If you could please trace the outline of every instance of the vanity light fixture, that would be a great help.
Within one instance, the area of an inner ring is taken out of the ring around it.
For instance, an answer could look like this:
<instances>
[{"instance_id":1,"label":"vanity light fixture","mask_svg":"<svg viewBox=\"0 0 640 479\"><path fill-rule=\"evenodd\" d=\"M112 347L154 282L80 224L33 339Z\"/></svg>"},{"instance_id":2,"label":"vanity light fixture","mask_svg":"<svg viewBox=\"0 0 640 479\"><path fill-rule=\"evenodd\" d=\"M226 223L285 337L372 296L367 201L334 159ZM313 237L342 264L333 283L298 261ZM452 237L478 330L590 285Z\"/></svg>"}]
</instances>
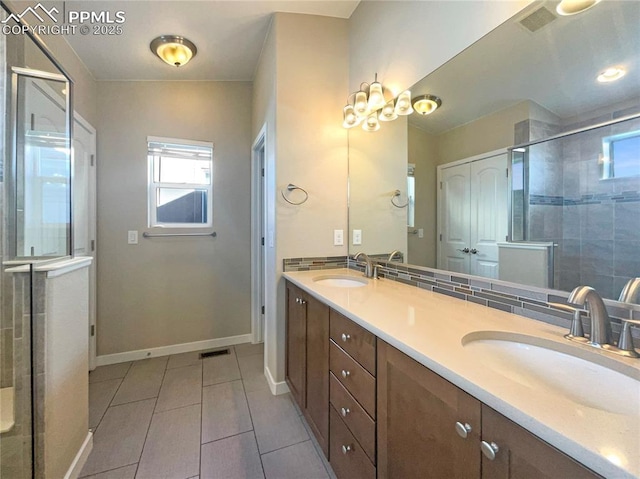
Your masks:
<instances>
[{"instance_id":1,"label":"vanity light fixture","mask_svg":"<svg viewBox=\"0 0 640 479\"><path fill-rule=\"evenodd\" d=\"M610 67L600 73L597 77L597 81L601 83L607 83L615 81L621 78L626 74L626 70L621 67Z\"/></svg>"},{"instance_id":2,"label":"vanity light fixture","mask_svg":"<svg viewBox=\"0 0 640 479\"><path fill-rule=\"evenodd\" d=\"M421 115L428 115L432 113L439 108L442 104L442 100L434 95L427 94L419 97L413 100L413 109Z\"/></svg>"},{"instance_id":3,"label":"vanity light fixture","mask_svg":"<svg viewBox=\"0 0 640 479\"><path fill-rule=\"evenodd\" d=\"M578 14L583 12L591 8L600 2L602 0L562 0L556 7L556 11L559 15L564 16L568 16Z\"/></svg>"},{"instance_id":4,"label":"vanity light fixture","mask_svg":"<svg viewBox=\"0 0 640 479\"><path fill-rule=\"evenodd\" d=\"M347 104L343 109L343 128L352 128L361 124L364 131L375 131L380 130L380 121L392 121L397 119L398 115L408 115L412 113L413 109L411 103L411 92L407 90L401 93L396 100L392 98L389 90L385 89L382 84L377 81L377 73L374 82L370 84L363 82L358 91L350 94L348 98Z\"/></svg>"},{"instance_id":5,"label":"vanity light fixture","mask_svg":"<svg viewBox=\"0 0 640 479\"><path fill-rule=\"evenodd\" d=\"M182 66L189 62L197 53L197 49L194 43L184 37L175 35L163 35L154 39L150 44L151 51L163 61L170 65L178 67Z\"/></svg>"}]
</instances>

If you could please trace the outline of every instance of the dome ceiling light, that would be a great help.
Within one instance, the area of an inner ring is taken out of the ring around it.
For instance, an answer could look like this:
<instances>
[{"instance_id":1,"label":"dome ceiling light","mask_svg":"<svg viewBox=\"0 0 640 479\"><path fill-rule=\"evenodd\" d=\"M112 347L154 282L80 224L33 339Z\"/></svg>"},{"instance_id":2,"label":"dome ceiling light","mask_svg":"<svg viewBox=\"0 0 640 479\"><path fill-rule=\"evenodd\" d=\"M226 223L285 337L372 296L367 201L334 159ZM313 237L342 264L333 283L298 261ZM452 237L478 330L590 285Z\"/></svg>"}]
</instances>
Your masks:
<instances>
[{"instance_id":1,"label":"dome ceiling light","mask_svg":"<svg viewBox=\"0 0 640 479\"><path fill-rule=\"evenodd\" d=\"M568 16L578 14L583 12L591 8L600 2L602 0L563 0L556 6L556 11L559 15L564 16Z\"/></svg>"},{"instance_id":2,"label":"dome ceiling light","mask_svg":"<svg viewBox=\"0 0 640 479\"><path fill-rule=\"evenodd\" d=\"M439 108L442 104L442 100L436 96L428 94L417 97L413 101L413 110L422 115L428 115L432 113Z\"/></svg>"},{"instance_id":3,"label":"dome ceiling light","mask_svg":"<svg viewBox=\"0 0 640 479\"><path fill-rule=\"evenodd\" d=\"M168 64L173 66L180 67L189 62L197 53L197 49L194 43L183 37L175 35L163 35L154 39L150 44L151 51L163 61Z\"/></svg>"}]
</instances>

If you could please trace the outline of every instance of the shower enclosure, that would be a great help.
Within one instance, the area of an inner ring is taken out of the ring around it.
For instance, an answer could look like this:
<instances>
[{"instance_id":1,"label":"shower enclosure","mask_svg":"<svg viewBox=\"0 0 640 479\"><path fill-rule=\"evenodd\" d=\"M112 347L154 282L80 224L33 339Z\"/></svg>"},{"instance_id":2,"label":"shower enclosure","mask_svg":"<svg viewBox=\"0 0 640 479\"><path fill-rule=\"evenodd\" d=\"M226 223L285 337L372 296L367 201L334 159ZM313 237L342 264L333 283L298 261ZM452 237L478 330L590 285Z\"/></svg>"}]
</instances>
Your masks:
<instances>
[{"instance_id":1,"label":"shower enclosure","mask_svg":"<svg viewBox=\"0 0 640 479\"><path fill-rule=\"evenodd\" d=\"M4 27L0 36L0 86L2 134L0 138L0 240L1 269L0 276L0 477L20 478L43 477L42 447L44 422L42 400L44 393L44 276L37 271L44 263L70 256L73 250L72 237L71 179L72 175L72 81L39 40L19 31L17 18L1 1L0 18Z\"/></svg>"},{"instance_id":2,"label":"shower enclosure","mask_svg":"<svg viewBox=\"0 0 640 479\"><path fill-rule=\"evenodd\" d=\"M637 253L640 249L640 138L640 105L600 116L600 123L591 126L571 125L560 127L533 121L530 127L543 131L539 135L552 138L514 148L511 152L512 190L512 238L515 241L552 243L554 249L553 288L569 292L578 285L591 285L605 298L617 299L624 285L632 278L640 276L640 264Z\"/></svg>"}]
</instances>

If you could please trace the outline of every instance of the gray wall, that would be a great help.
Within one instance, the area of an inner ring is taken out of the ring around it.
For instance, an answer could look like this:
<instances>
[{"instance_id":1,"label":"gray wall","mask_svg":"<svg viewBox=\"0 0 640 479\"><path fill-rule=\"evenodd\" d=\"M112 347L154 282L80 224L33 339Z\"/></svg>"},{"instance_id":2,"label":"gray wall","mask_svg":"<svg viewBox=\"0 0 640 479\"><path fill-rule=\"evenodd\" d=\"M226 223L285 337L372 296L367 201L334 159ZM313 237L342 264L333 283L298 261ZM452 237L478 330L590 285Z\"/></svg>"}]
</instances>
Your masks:
<instances>
[{"instance_id":1,"label":"gray wall","mask_svg":"<svg viewBox=\"0 0 640 479\"><path fill-rule=\"evenodd\" d=\"M98 244L98 356L103 355L246 334L250 334L250 185L251 109L252 87L250 82L98 82ZM218 238L143 239L141 233L147 229L147 135L210 141L214 143L213 174L213 221ZM140 230L139 245L127 245L127 230Z\"/></svg>"}]
</instances>

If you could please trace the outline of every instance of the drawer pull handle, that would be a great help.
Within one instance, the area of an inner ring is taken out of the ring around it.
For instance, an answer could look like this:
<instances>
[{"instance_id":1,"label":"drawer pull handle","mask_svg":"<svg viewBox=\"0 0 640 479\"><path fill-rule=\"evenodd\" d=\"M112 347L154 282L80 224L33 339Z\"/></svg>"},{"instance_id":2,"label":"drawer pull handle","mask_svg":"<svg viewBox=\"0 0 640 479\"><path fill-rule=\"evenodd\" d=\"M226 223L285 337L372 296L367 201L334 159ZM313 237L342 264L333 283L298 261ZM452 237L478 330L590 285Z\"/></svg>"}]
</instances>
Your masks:
<instances>
[{"instance_id":1,"label":"drawer pull handle","mask_svg":"<svg viewBox=\"0 0 640 479\"><path fill-rule=\"evenodd\" d=\"M457 434L464 439L466 439L468 435L469 431L470 433L472 429L472 427L467 423L456 422L455 427Z\"/></svg>"},{"instance_id":2,"label":"drawer pull handle","mask_svg":"<svg viewBox=\"0 0 640 479\"><path fill-rule=\"evenodd\" d=\"M346 342L351 339L351 336L349 334L343 333L341 336L342 341L345 342Z\"/></svg>"},{"instance_id":3,"label":"drawer pull handle","mask_svg":"<svg viewBox=\"0 0 640 479\"><path fill-rule=\"evenodd\" d=\"M499 450L499 448L497 444L493 442L490 443L486 441L482 441L481 444L481 450L485 457L489 459L489 460L493 460L496 458L496 454Z\"/></svg>"},{"instance_id":4,"label":"drawer pull handle","mask_svg":"<svg viewBox=\"0 0 640 479\"><path fill-rule=\"evenodd\" d=\"M342 447L342 451L345 455L350 452L354 450L353 449L351 445L343 445Z\"/></svg>"},{"instance_id":5,"label":"drawer pull handle","mask_svg":"<svg viewBox=\"0 0 640 479\"><path fill-rule=\"evenodd\" d=\"M350 413L350 409L348 408L343 408L345 407L341 408L341 414L344 418L345 417Z\"/></svg>"},{"instance_id":6,"label":"drawer pull handle","mask_svg":"<svg viewBox=\"0 0 640 479\"><path fill-rule=\"evenodd\" d=\"M341 374L343 378L347 379L350 375L350 371L344 370L342 370Z\"/></svg>"}]
</instances>

